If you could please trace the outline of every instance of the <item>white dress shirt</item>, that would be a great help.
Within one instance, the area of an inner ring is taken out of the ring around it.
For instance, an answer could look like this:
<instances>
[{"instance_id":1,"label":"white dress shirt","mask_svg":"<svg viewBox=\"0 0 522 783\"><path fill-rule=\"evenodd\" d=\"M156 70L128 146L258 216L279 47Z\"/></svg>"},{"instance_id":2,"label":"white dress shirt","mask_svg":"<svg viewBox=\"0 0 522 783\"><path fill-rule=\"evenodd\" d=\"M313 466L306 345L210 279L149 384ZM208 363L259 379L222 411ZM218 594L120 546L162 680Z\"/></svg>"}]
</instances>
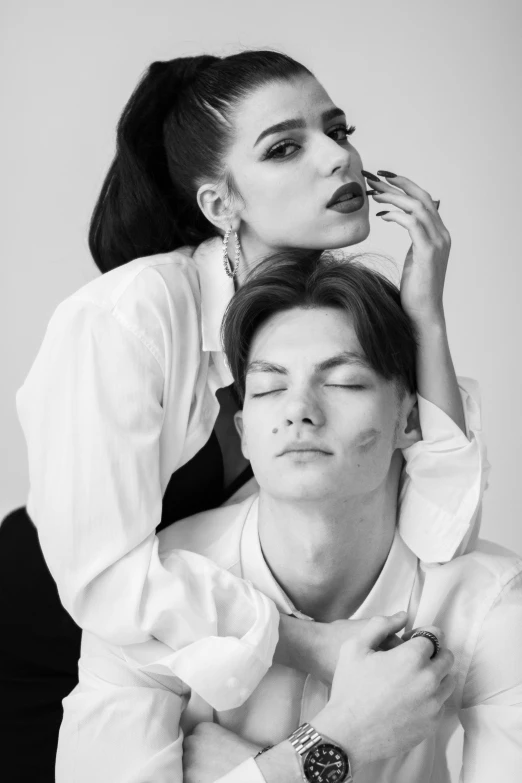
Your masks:
<instances>
[{"instance_id":1,"label":"white dress shirt","mask_svg":"<svg viewBox=\"0 0 522 783\"><path fill-rule=\"evenodd\" d=\"M278 636L278 613L273 602L247 584L199 555L181 551L173 553L169 570L160 561L155 530L161 518L162 497L172 474L201 449L211 434L219 409L215 391L233 382L220 347L220 328L223 314L234 291L233 282L223 272L219 238L199 246L133 261L97 278L59 305L49 324L41 349L16 400L28 448L30 484L28 511L37 528L43 552L66 609L81 627L114 644L136 644L156 637L168 647L167 668L205 697L217 709L236 707L252 692L271 663ZM469 438L438 408L419 397L423 441L405 451L406 465L400 500L400 531L410 547L426 561L446 561L470 544L478 526L480 503L487 475L476 389L462 383Z\"/></svg>"},{"instance_id":2,"label":"white dress shirt","mask_svg":"<svg viewBox=\"0 0 522 783\"><path fill-rule=\"evenodd\" d=\"M462 783L519 783L522 771L522 560L502 549L503 554L487 554L487 544L444 565L422 565L397 533L386 562L371 592L352 618L358 619L405 610L408 614L408 628L437 624L446 634L446 644L455 656L456 687L436 732L410 752L391 759L374 762L356 771L356 783L446 783L450 780L445 757L445 745L459 719L465 730ZM212 721L261 746L281 742L304 721L312 721L330 697L327 687L313 677L274 663L243 706L220 712L157 663L162 653L160 641L149 641L132 650L114 646L84 632L80 665L80 683L64 701L64 712L57 757L57 783L182 783L182 737L201 721ZM262 554L258 531L256 495L237 505L206 512L177 523L160 533L160 557L166 569L176 569L175 549L186 549L212 559L225 570L250 581L276 604L280 612L301 616L275 580ZM219 779L223 783L263 783L264 779L252 757Z\"/></svg>"}]
</instances>

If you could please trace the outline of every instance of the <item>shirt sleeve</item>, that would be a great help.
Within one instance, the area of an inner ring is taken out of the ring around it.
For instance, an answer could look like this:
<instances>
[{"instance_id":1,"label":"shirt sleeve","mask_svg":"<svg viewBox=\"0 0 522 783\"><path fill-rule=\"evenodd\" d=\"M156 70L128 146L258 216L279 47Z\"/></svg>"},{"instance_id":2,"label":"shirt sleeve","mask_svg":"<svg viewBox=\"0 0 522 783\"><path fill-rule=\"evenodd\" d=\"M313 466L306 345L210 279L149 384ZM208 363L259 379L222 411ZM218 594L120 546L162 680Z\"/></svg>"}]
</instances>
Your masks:
<instances>
[{"instance_id":1,"label":"shirt sleeve","mask_svg":"<svg viewBox=\"0 0 522 783\"><path fill-rule=\"evenodd\" d=\"M168 647L170 673L179 675L217 709L237 707L250 695L270 665L277 640L279 615L272 601L244 581L195 553L173 553L168 570L161 563L155 531L161 517L162 497L160 436L166 415L163 406L167 381L179 390L174 420L168 422L179 462L186 437L198 365L190 356L199 356L198 316L189 284L180 280L172 321L162 328L171 331L170 343L162 351L112 310L78 299L67 300L58 309L49 326L40 351L16 402L28 446L30 487L28 510L37 528L42 549L64 605L79 626L116 645L138 644L155 637Z\"/></svg>"},{"instance_id":2,"label":"shirt sleeve","mask_svg":"<svg viewBox=\"0 0 522 783\"><path fill-rule=\"evenodd\" d=\"M506 783L519 783L522 766L522 575L518 574L506 586L486 616L479 633L464 687L460 719L464 729L464 744L461 783L491 783L492 779Z\"/></svg>"},{"instance_id":3,"label":"shirt sleeve","mask_svg":"<svg viewBox=\"0 0 522 783\"><path fill-rule=\"evenodd\" d=\"M191 697L190 688L176 677L150 674L134 670L121 655L124 650L111 648L91 637L84 646L79 669L79 684L63 702L64 711L58 745L56 767L56 783L144 783L183 783L183 749L184 733L181 727L182 717ZM265 783L263 775L252 757L219 778L219 783ZM212 709L198 698L188 725L192 728L200 722L212 720Z\"/></svg>"},{"instance_id":4,"label":"shirt sleeve","mask_svg":"<svg viewBox=\"0 0 522 783\"><path fill-rule=\"evenodd\" d=\"M470 378L458 378L466 419L467 435L445 413L418 394L419 416L423 436L421 441L403 450L405 460L399 502L399 530L406 544L425 563L443 563L474 548L480 527L481 503L487 484L489 469L481 423L479 385Z\"/></svg>"},{"instance_id":5,"label":"shirt sleeve","mask_svg":"<svg viewBox=\"0 0 522 783\"><path fill-rule=\"evenodd\" d=\"M56 783L143 783L183 783L183 732L180 726L180 719L189 697L188 689L174 677L154 678L134 671L116 657L103 655L93 658L81 658L79 669L79 684L63 702L63 718L60 730L56 760Z\"/></svg>"},{"instance_id":6,"label":"shirt sleeve","mask_svg":"<svg viewBox=\"0 0 522 783\"><path fill-rule=\"evenodd\" d=\"M265 779L253 757L251 757L226 774L215 781L215 783L266 783Z\"/></svg>"}]
</instances>

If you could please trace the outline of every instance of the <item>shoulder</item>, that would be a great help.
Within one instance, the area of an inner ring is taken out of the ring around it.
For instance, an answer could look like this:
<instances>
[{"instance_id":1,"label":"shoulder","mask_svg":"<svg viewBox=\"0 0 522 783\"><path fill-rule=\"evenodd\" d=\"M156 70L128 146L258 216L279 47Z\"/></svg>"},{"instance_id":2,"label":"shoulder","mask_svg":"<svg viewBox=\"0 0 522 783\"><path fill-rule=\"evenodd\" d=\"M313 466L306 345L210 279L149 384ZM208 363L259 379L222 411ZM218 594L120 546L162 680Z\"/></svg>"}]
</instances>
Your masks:
<instances>
[{"instance_id":1,"label":"shoulder","mask_svg":"<svg viewBox=\"0 0 522 783\"><path fill-rule=\"evenodd\" d=\"M522 661L519 650L522 643L522 559L512 552L489 542L479 541L476 550L441 565L421 565L424 575L421 602L415 624L419 626L435 623L444 630L447 647L454 653L457 684L453 699L456 703L467 706L480 700L487 689L487 682L495 678L501 662L507 660L506 655L514 655ZM521 667L517 665L510 668L511 673L522 674Z\"/></svg>"},{"instance_id":2,"label":"shoulder","mask_svg":"<svg viewBox=\"0 0 522 783\"><path fill-rule=\"evenodd\" d=\"M200 314L200 289L197 271L192 259L193 249L187 247L173 252L134 260L98 277L71 295L58 306L50 321L48 333L62 336L66 335L73 341L80 335L87 335L103 349L104 343L109 348L110 342L104 339L109 332L119 331L123 339L131 340L137 338L155 357L165 373L166 358L169 354L169 343L183 330L185 351L199 352Z\"/></svg>"},{"instance_id":3,"label":"shoulder","mask_svg":"<svg viewBox=\"0 0 522 783\"><path fill-rule=\"evenodd\" d=\"M222 567L229 567L239 560L239 547L242 528L255 496L250 496L241 503L217 508L202 512L179 521L161 531L158 535L160 557L165 563L173 550L181 549L202 555L212 560Z\"/></svg>"},{"instance_id":4,"label":"shoulder","mask_svg":"<svg viewBox=\"0 0 522 783\"><path fill-rule=\"evenodd\" d=\"M514 552L488 541L479 540L474 551L458 557L451 561L440 565L423 565L427 586L430 582L440 594L449 593L456 599L460 596L468 597L472 595L480 596L481 607L485 607L489 598L490 602L494 602L497 596L512 582L516 584L522 573L522 559Z\"/></svg>"},{"instance_id":5,"label":"shoulder","mask_svg":"<svg viewBox=\"0 0 522 783\"><path fill-rule=\"evenodd\" d=\"M125 304L126 300L145 295L148 302L166 295L175 299L179 291L183 292L188 285L196 295L198 288L196 268L192 260L194 248L186 247L168 253L135 259L98 277L71 295L66 301L80 301L89 302L101 308L112 310Z\"/></svg>"},{"instance_id":6,"label":"shoulder","mask_svg":"<svg viewBox=\"0 0 522 783\"><path fill-rule=\"evenodd\" d=\"M522 559L515 554L489 542L479 541L476 550L440 567L442 574L445 570L449 577L444 594L439 597L447 645L455 655L457 686L453 697L462 708L482 704L510 706L520 702L522 675Z\"/></svg>"}]
</instances>

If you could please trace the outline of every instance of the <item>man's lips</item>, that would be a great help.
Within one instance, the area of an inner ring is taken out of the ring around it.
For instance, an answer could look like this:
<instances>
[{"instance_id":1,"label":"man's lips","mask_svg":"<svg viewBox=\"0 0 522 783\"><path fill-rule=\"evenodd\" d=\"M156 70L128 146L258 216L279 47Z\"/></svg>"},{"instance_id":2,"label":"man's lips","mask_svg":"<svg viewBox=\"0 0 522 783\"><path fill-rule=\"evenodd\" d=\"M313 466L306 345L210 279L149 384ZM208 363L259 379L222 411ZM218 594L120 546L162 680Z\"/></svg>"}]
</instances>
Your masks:
<instances>
[{"instance_id":1,"label":"man's lips","mask_svg":"<svg viewBox=\"0 0 522 783\"><path fill-rule=\"evenodd\" d=\"M351 182L340 187L336 190L325 207L329 208L337 204L357 198L364 199L364 193L361 185L357 182Z\"/></svg>"},{"instance_id":2,"label":"man's lips","mask_svg":"<svg viewBox=\"0 0 522 783\"><path fill-rule=\"evenodd\" d=\"M284 449L276 456L283 456L284 454L300 452L313 452L322 453L328 455L332 455L332 452L316 444L312 443L300 442L291 443L284 447Z\"/></svg>"}]
</instances>

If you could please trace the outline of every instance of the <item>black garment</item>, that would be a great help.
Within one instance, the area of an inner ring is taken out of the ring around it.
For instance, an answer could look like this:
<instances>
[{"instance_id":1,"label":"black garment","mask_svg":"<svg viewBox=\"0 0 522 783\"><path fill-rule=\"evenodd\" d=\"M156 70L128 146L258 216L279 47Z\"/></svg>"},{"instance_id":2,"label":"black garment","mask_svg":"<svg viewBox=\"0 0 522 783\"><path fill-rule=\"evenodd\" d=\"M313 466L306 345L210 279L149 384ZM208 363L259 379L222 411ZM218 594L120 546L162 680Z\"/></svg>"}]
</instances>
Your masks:
<instances>
[{"instance_id":1,"label":"black garment","mask_svg":"<svg viewBox=\"0 0 522 783\"><path fill-rule=\"evenodd\" d=\"M77 684L77 662L79 658L81 631L60 603L56 587L42 555L36 531L25 509L21 508L11 513L0 526L0 776L2 783L53 783L58 732L62 718L62 701ZM253 475L249 466L226 492L223 487L223 463L217 437L213 432L211 438L192 460L173 474L164 496L162 518L158 530L184 517L218 506Z\"/></svg>"}]
</instances>

